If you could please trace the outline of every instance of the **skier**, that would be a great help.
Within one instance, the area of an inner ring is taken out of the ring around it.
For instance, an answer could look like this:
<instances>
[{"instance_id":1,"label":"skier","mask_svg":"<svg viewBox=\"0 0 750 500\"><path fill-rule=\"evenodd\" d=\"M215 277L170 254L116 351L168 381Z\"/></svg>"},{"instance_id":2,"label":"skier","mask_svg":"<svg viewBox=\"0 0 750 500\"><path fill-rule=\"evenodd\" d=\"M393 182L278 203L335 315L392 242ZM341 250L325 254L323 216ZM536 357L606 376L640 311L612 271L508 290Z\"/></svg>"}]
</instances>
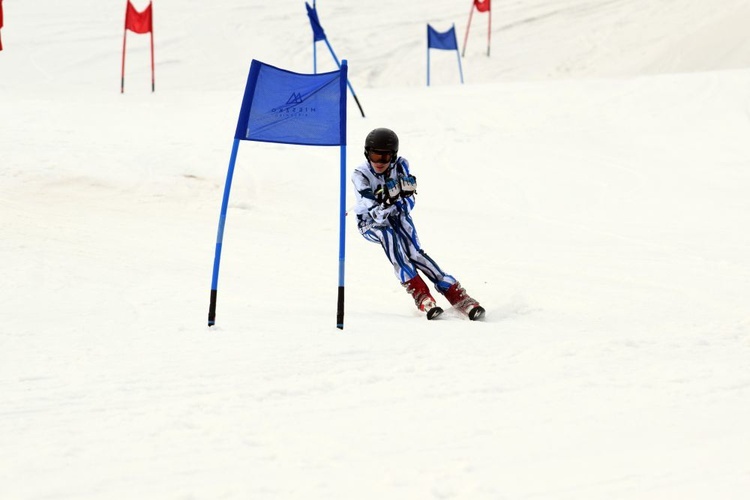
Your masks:
<instances>
[{"instance_id":1,"label":"skier","mask_svg":"<svg viewBox=\"0 0 750 500\"><path fill-rule=\"evenodd\" d=\"M357 199L355 210L359 231L365 239L381 245L393 267L397 278L411 295L419 309L426 313L427 319L434 319L444 311L437 304L419 273L420 270L447 299L452 305L473 320L481 319L486 311L466 291L454 277L444 272L433 259L426 254L422 248L410 213L415 204L416 178L410 172L408 160L397 155L399 148L399 139L391 129L377 127L366 136L364 147L365 162L355 168L352 177Z\"/></svg>"}]
</instances>

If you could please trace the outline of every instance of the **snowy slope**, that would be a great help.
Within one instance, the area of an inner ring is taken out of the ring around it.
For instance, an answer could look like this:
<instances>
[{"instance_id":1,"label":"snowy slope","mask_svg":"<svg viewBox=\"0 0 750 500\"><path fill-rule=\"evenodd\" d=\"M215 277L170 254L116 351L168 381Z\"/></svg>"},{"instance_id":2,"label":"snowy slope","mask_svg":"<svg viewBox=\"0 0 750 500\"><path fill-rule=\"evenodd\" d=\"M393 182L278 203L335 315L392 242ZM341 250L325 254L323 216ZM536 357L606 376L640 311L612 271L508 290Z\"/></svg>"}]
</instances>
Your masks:
<instances>
[{"instance_id":1,"label":"snowy slope","mask_svg":"<svg viewBox=\"0 0 750 500\"><path fill-rule=\"evenodd\" d=\"M320 0L317 7L334 51L350 63L350 78L368 118L350 100L348 170L360 162L363 136L377 125L395 129L420 182L415 217L425 249L488 308L486 322L469 322L450 309L439 322L426 322L399 286L379 248L362 240L350 220L347 227L346 328L335 329L338 235L338 149L245 143L241 144L224 241L216 328L205 327L216 229L233 132L251 59L299 71L312 71L312 43L303 2L156 0L156 92L151 94L147 36L128 35L126 93L118 92L124 6L119 2L6 0L0 68L0 253L4 286L0 298L0 499L332 499L742 499L750 488L750 256L750 140L750 46L746 36L748 2L680 0L494 2L492 57L486 57L486 18L475 13L463 66L466 85L458 85L455 53L432 53L433 86L425 87L425 24L446 30L454 22L462 45L470 3ZM317 44L319 71L332 68L325 44Z\"/></svg>"}]
</instances>

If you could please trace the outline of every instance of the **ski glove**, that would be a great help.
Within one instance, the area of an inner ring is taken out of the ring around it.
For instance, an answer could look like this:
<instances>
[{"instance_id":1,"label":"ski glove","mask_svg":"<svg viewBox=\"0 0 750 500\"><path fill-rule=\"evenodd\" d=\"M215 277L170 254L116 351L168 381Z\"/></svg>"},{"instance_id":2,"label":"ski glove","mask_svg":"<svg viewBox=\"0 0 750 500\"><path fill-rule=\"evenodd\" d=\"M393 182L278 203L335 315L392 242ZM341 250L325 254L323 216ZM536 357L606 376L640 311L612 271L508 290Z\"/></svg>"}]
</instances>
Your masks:
<instances>
[{"instance_id":1,"label":"ski glove","mask_svg":"<svg viewBox=\"0 0 750 500\"><path fill-rule=\"evenodd\" d=\"M416 193L416 178L412 175L401 176L397 179L389 179L384 186L379 187L374 194L376 201L385 207L391 206L397 202L399 198L408 198Z\"/></svg>"},{"instance_id":2,"label":"ski glove","mask_svg":"<svg viewBox=\"0 0 750 500\"><path fill-rule=\"evenodd\" d=\"M394 179L389 179L384 186L379 187L374 193L375 199L379 204L385 207L389 207L393 205L398 201L400 193L400 183Z\"/></svg>"},{"instance_id":3,"label":"ski glove","mask_svg":"<svg viewBox=\"0 0 750 500\"><path fill-rule=\"evenodd\" d=\"M400 183L401 196L404 198L407 198L415 194L416 194L416 187L417 185L415 176L411 175L407 175L399 177Z\"/></svg>"},{"instance_id":4,"label":"ski glove","mask_svg":"<svg viewBox=\"0 0 750 500\"><path fill-rule=\"evenodd\" d=\"M375 200L379 206L386 207L392 206L395 202L395 200L391 199L387 196L387 192L382 185L374 193Z\"/></svg>"},{"instance_id":5,"label":"ski glove","mask_svg":"<svg viewBox=\"0 0 750 500\"><path fill-rule=\"evenodd\" d=\"M382 225L388 220L389 216L393 215L397 213L398 209L395 205L391 205L387 207L380 205L375 205L369 210L369 214L372 218L376 224Z\"/></svg>"}]
</instances>

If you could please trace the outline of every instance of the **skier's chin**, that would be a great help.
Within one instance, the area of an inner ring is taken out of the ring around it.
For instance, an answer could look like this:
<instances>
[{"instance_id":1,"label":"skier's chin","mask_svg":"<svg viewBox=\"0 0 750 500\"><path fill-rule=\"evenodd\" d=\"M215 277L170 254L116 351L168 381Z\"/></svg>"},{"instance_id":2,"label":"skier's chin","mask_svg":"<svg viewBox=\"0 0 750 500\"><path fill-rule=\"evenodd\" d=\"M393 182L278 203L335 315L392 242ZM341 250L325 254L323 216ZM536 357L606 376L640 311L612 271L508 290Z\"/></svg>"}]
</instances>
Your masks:
<instances>
[{"instance_id":1,"label":"skier's chin","mask_svg":"<svg viewBox=\"0 0 750 500\"><path fill-rule=\"evenodd\" d=\"M379 174L384 173L387 169L389 165L388 163L381 164L375 163L373 163L372 166L375 171Z\"/></svg>"}]
</instances>

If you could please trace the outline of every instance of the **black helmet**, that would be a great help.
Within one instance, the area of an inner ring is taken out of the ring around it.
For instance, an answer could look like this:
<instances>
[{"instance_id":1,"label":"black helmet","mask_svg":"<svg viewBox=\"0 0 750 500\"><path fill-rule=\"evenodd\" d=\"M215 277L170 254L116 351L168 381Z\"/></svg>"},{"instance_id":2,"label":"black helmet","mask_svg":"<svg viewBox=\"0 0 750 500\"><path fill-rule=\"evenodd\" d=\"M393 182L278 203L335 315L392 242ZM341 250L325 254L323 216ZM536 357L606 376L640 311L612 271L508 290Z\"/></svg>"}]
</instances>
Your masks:
<instances>
[{"instance_id":1,"label":"black helmet","mask_svg":"<svg viewBox=\"0 0 750 500\"><path fill-rule=\"evenodd\" d=\"M364 147L365 151L365 157L368 157L368 153L371 149L379 151L390 151L395 158L399 148L399 139L395 132L386 128L376 128L369 133L366 138Z\"/></svg>"}]
</instances>

